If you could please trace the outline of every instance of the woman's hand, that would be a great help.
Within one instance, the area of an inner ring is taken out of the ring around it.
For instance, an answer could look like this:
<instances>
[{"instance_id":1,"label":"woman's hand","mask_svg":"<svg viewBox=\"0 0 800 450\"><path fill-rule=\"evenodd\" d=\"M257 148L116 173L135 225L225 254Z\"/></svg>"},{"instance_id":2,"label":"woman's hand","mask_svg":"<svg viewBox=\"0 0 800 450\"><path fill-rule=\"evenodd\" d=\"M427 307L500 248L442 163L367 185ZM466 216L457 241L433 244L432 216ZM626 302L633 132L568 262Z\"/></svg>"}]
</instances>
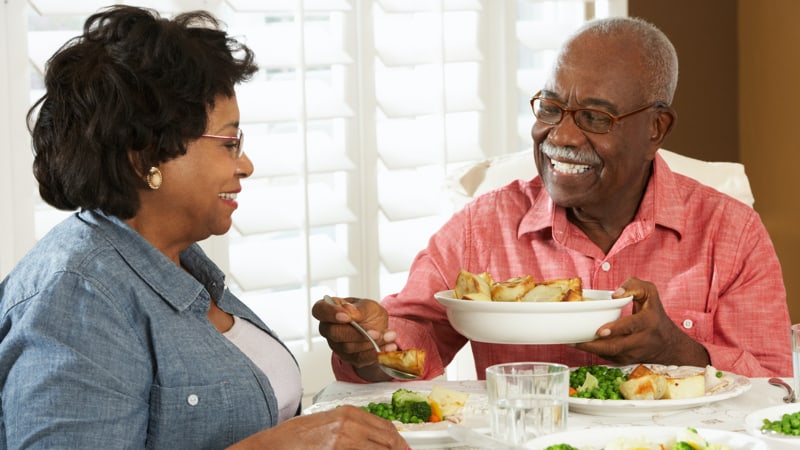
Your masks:
<instances>
[{"instance_id":1,"label":"woman's hand","mask_svg":"<svg viewBox=\"0 0 800 450\"><path fill-rule=\"evenodd\" d=\"M669 365L689 365L703 367L710 363L710 358L705 348L682 331L665 312L656 288L654 284L631 277L613 294L614 299L633 295L633 314L601 326L597 332L597 340L575 344L576 348L592 353L619 364L651 363Z\"/></svg>"},{"instance_id":2,"label":"woman's hand","mask_svg":"<svg viewBox=\"0 0 800 450\"><path fill-rule=\"evenodd\" d=\"M374 415L354 406L344 405L328 411L295 417L277 426L260 432L228 448L231 449L260 449L281 450L285 449L320 450L365 450L380 449L409 450L408 445L391 422Z\"/></svg>"}]
</instances>

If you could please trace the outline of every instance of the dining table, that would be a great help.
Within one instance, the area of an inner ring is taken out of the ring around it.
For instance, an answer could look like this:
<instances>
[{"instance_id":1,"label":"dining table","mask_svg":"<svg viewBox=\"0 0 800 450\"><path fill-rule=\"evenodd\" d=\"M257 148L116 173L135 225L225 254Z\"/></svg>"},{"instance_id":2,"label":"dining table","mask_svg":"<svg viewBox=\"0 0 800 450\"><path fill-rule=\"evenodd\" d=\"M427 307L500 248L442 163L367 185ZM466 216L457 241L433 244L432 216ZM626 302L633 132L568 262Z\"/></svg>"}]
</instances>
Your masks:
<instances>
[{"instance_id":1,"label":"dining table","mask_svg":"<svg viewBox=\"0 0 800 450\"><path fill-rule=\"evenodd\" d=\"M596 428L601 429L630 426L671 427L690 427L700 429L724 430L728 432L747 433L745 418L752 412L785 404L783 398L787 391L768 383L768 378L749 378L744 377L746 386L739 394L719 401L695 402L690 406L666 410L650 409L630 411L620 414L613 410L605 411L575 412L571 405L567 421L567 432ZM325 387L314 396L313 404L307 411L321 410L335 404L358 404L368 399L381 399L389 403L393 391L402 388L428 393L436 385L467 393L478 398L485 398L486 386L484 380L448 380L441 378L432 380L418 381L388 382L363 384L335 381ZM440 435L441 439L427 440L409 439L409 447L415 450L423 449L471 450L480 448L448 437ZM778 444L770 439L766 448L772 450L800 448L800 437L797 441L787 440ZM476 422L480 432L488 434L488 417L483 421ZM471 426L466 419L462 425ZM488 414L488 409L481 412ZM789 378L783 381L791 382Z\"/></svg>"}]
</instances>

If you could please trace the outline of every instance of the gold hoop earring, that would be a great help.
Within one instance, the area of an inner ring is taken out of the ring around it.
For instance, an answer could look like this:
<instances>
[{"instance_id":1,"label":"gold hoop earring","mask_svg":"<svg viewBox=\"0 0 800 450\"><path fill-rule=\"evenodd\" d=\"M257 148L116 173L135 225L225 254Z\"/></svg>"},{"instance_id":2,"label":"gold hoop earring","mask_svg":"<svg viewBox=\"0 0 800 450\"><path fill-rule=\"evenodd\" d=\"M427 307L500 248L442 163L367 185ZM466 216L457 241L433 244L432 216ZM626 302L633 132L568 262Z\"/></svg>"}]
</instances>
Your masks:
<instances>
[{"instance_id":1,"label":"gold hoop earring","mask_svg":"<svg viewBox=\"0 0 800 450\"><path fill-rule=\"evenodd\" d=\"M163 179L161 171L156 167L151 167L148 173L145 177L145 180L148 186L151 190L158 190L162 183Z\"/></svg>"}]
</instances>

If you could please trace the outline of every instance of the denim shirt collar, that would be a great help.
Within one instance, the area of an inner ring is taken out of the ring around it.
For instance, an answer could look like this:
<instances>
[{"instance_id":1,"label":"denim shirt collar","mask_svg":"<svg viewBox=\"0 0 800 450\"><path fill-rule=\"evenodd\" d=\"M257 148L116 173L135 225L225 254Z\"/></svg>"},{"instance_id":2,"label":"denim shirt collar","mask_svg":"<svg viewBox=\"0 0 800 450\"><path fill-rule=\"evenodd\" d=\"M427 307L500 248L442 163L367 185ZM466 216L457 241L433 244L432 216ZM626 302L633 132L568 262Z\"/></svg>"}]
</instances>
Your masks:
<instances>
[{"instance_id":1,"label":"denim shirt collar","mask_svg":"<svg viewBox=\"0 0 800 450\"><path fill-rule=\"evenodd\" d=\"M125 222L117 217L109 215L97 210L85 210L78 213L79 218L89 224L97 227L130 267L170 305L178 311L183 311L190 307L205 288L213 298L221 300L225 291L224 274L216 265L209 264L198 244L193 244L180 254L181 262L193 276L188 276L187 273L151 244Z\"/></svg>"}]
</instances>

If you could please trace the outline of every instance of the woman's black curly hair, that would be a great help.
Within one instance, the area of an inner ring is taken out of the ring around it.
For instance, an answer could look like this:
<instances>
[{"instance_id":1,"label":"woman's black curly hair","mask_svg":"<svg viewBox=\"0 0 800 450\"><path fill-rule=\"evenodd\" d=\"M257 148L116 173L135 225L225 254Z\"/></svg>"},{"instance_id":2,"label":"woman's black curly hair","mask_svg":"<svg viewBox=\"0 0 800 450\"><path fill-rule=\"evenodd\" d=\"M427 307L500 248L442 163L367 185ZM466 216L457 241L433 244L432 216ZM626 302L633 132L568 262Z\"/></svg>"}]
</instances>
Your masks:
<instances>
[{"instance_id":1,"label":"woman's black curly hair","mask_svg":"<svg viewBox=\"0 0 800 450\"><path fill-rule=\"evenodd\" d=\"M35 156L33 166L42 199L59 209L98 209L123 219L134 217L139 208L137 189L143 186L143 175L149 167L185 154L187 140L199 138L206 130L208 113L218 95L235 96L234 86L248 79L258 70L251 50L220 29L220 22L207 12L197 11L180 14L168 21L152 10L126 6L112 6L88 17L81 35L70 40L49 59L44 80L47 93L27 112Z\"/></svg>"}]
</instances>

